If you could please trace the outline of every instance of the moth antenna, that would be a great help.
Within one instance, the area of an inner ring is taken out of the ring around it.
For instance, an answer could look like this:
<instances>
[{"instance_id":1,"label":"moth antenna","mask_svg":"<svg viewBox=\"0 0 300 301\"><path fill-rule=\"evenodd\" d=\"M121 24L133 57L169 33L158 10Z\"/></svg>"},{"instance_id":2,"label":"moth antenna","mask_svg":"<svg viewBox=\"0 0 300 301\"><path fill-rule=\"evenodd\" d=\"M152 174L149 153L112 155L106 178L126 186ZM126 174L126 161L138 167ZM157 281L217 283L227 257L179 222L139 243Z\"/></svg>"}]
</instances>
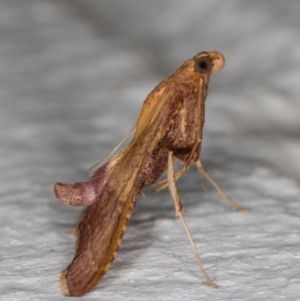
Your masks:
<instances>
[{"instance_id":1,"label":"moth antenna","mask_svg":"<svg viewBox=\"0 0 300 301\"><path fill-rule=\"evenodd\" d=\"M190 153L190 154L185 163L186 165L186 171L193 159L194 154L199 143L201 142L200 133L201 124L200 123L201 117L200 110L201 110L200 106L202 101L201 100L206 98L206 95L204 95L205 91L202 89L201 88L202 85L201 84L202 79L200 77L198 88L199 86L198 97L197 107L195 113L196 117L195 118L197 124L195 126L195 139L193 148Z\"/></svg>"},{"instance_id":2,"label":"moth antenna","mask_svg":"<svg viewBox=\"0 0 300 301\"><path fill-rule=\"evenodd\" d=\"M221 196L223 198L232 206L239 210L245 211L249 211L249 208L240 204L236 202L228 196L225 192L217 183L209 174L204 167L200 159L195 163L197 168L200 173L201 174L205 176L206 178L213 186L218 192Z\"/></svg>"},{"instance_id":3,"label":"moth antenna","mask_svg":"<svg viewBox=\"0 0 300 301\"><path fill-rule=\"evenodd\" d=\"M187 234L189 239L194 253L201 271L209 285L213 287L214 288L218 288L218 285L212 281L212 280L208 275L205 270L202 262L200 258L199 253L197 249L194 241L191 234L186 222L182 214L182 212L181 212L178 214L180 218L184 228Z\"/></svg>"},{"instance_id":4,"label":"moth antenna","mask_svg":"<svg viewBox=\"0 0 300 301\"><path fill-rule=\"evenodd\" d=\"M88 169L91 170L105 161L114 153L117 151L117 150L126 140L132 133L136 127L136 125L133 127L132 127L126 135L116 147L104 158L95 164L91 167Z\"/></svg>"}]
</instances>

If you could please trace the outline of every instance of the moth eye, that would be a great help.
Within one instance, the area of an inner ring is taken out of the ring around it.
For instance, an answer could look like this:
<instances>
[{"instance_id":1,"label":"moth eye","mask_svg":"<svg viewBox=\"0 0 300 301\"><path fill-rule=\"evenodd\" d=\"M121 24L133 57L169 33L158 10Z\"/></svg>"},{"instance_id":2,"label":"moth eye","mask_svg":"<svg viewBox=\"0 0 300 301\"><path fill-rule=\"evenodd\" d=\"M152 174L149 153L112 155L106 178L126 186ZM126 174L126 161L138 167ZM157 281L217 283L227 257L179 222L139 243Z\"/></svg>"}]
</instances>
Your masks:
<instances>
[{"instance_id":1,"label":"moth eye","mask_svg":"<svg viewBox=\"0 0 300 301\"><path fill-rule=\"evenodd\" d=\"M200 59L196 60L194 65L195 71L197 71L201 73L206 74L210 73L212 68L212 64L211 60L208 56L206 57L201 57Z\"/></svg>"}]
</instances>

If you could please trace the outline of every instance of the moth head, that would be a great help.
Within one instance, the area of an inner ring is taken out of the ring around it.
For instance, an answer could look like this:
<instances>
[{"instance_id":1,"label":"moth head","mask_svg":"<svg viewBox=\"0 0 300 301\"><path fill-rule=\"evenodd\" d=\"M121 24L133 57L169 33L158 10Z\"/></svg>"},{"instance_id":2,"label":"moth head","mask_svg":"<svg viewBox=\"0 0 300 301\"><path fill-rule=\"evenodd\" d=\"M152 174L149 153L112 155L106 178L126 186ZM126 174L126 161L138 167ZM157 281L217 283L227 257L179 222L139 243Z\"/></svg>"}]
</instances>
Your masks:
<instances>
[{"instance_id":1,"label":"moth head","mask_svg":"<svg viewBox=\"0 0 300 301\"><path fill-rule=\"evenodd\" d=\"M220 53L215 51L206 51L200 53L194 57L194 70L202 74L208 74L216 72L221 70L224 68L225 62L224 56Z\"/></svg>"}]
</instances>

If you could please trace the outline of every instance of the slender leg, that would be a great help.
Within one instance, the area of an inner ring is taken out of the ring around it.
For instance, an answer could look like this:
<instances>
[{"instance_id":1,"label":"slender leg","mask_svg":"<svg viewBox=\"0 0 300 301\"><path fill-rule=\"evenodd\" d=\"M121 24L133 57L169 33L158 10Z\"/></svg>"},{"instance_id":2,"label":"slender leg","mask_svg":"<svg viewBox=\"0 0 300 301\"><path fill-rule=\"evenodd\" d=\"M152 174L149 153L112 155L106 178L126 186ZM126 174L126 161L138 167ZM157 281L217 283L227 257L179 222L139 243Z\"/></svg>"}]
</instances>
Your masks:
<instances>
[{"instance_id":1,"label":"slender leg","mask_svg":"<svg viewBox=\"0 0 300 301\"><path fill-rule=\"evenodd\" d=\"M164 179L162 180L157 182L152 186L160 186L156 189L151 193L156 193L168 187L169 183L168 185L168 179ZM184 167L177 172L176 172L174 176L175 179L175 183L180 177L180 176L184 174L184 173L188 168L189 167L185 166Z\"/></svg>"},{"instance_id":2,"label":"slender leg","mask_svg":"<svg viewBox=\"0 0 300 301\"><path fill-rule=\"evenodd\" d=\"M218 286L211 279L205 271L203 264L201 260L195 244L193 240L192 236L184 218L182 214L183 209L177 189L175 181L174 165L172 152L169 152L168 161L168 179L167 177L169 189L174 202L176 216L179 216L190 241L192 247L200 268L203 274L207 281L212 287L217 288Z\"/></svg>"},{"instance_id":3,"label":"slender leg","mask_svg":"<svg viewBox=\"0 0 300 301\"><path fill-rule=\"evenodd\" d=\"M200 159L195 163L198 170L201 174L205 176L208 180L214 187L218 192L227 202L238 210L249 211L249 208L242 205L236 202L227 195L224 191L209 174L204 167Z\"/></svg>"}]
</instances>

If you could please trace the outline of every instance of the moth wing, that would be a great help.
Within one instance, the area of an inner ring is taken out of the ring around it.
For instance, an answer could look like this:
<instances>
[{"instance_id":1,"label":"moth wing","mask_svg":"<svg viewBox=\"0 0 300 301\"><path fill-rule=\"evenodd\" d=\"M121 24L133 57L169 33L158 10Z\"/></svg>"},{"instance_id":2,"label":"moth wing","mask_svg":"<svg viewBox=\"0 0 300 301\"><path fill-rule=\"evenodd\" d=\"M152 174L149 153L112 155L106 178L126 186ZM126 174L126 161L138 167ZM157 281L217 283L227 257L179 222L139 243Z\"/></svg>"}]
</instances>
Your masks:
<instances>
[{"instance_id":1,"label":"moth wing","mask_svg":"<svg viewBox=\"0 0 300 301\"><path fill-rule=\"evenodd\" d=\"M184 99L184 96L181 91L174 91L172 95L163 104L160 111L155 116L155 120L152 119L152 123L145 125L142 130L134 138L127 148L108 163L109 174L109 178L93 204L89 206L78 227L77 232L78 236L76 253L72 262L67 269L62 272L60 283L63 295L77 296L81 296L90 291L98 283L110 266L115 256L121 242L127 223L139 194L143 186L144 179L147 175L143 173L144 166L146 161L153 152L158 148L160 143L168 133L179 111Z\"/></svg>"},{"instance_id":2,"label":"moth wing","mask_svg":"<svg viewBox=\"0 0 300 301\"><path fill-rule=\"evenodd\" d=\"M115 256L122 239L127 222L139 193L135 188L128 191L124 185L120 185L119 188L113 188L106 184L105 188L94 203L86 211L78 227L77 232L78 236L77 241L77 247L75 256L72 262L66 270L62 272L61 283L61 288L64 295L81 296L92 289L99 281L108 269ZM125 197L132 201L126 202Z\"/></svg>"}]
</instances>

